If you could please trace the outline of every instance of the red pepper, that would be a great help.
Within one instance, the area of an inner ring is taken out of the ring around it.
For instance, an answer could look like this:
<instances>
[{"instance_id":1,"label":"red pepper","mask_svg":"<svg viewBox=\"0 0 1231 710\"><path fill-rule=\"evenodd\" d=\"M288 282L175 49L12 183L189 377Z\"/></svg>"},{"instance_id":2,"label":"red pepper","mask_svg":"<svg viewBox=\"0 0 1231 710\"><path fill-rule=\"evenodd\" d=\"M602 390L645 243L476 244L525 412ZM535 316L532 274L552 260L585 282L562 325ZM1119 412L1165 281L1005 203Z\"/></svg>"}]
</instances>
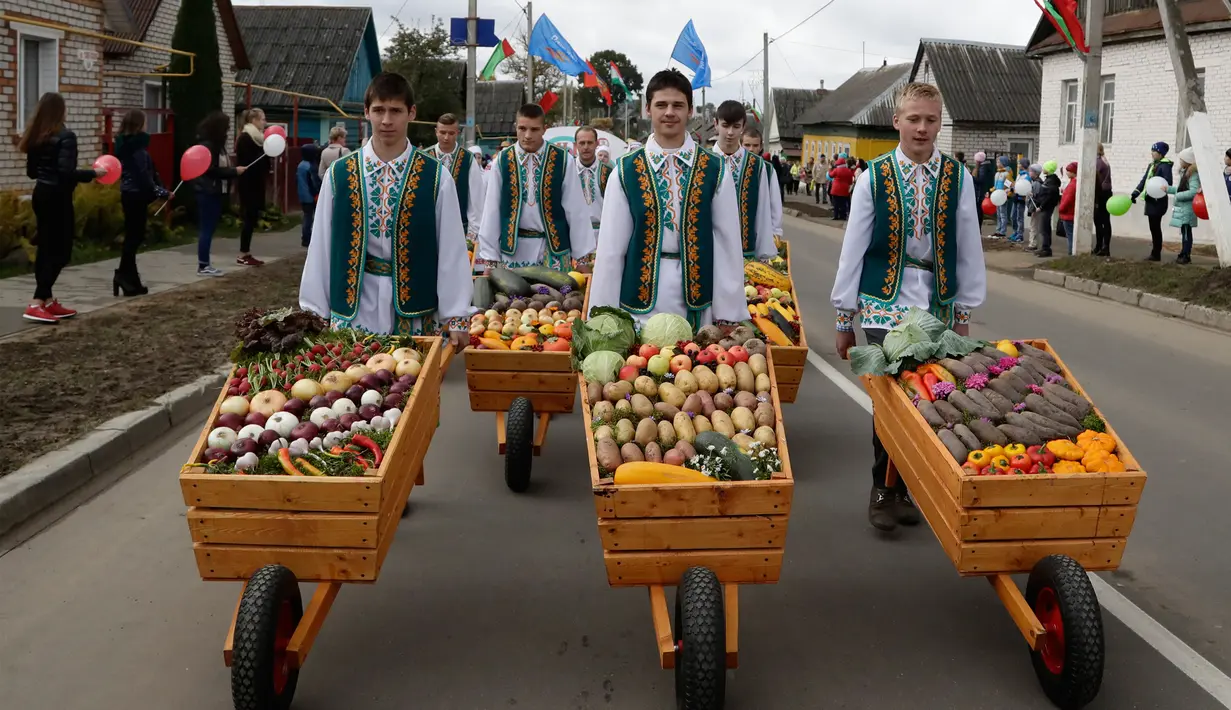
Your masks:
<instances>
[{"instance_id":1,"label":"red pepper","mask_svg":"<svg viewBox=\"0 0 1231 710\"><path fill-rule=\"evenodd\" d=\"M379 467L383 459L383 454L379 445L371 439L361 434L355 434L351 439L354 443L364 447L372 452L374 460L374 466Z\"/></svg>"},{"instance_id":2,"label":"red pepper","mask_svg":"<svg viewBox=\"0 0 1231 710\"><path fill-rule=\"evenodd\" d=\"M940 381L936 375L930 372L923 375L923 381L925 386L930 394L934 393L934 388Z\"/></svg>"},{"instance_id":3,"label":"red pepper","mask_svg":"<svg viewBox=\"0 0 1231 710\"><path fill-rule=\"evenodd\" d=\"M323 476L327 475L303 458L295 458L294 463L301 467L309 474L316 476Z\"/></svg>"},{"instance_id":4,"label":"red pepper","mask_svg":"<svg viewBox=\"0 0 1231 710\"><path fill-rule=\"evenodd\" d=\"M284 447L278 450L278 459L283 469L288 475L301 476L306 475L297 469L291 459L289 448Z\"/></svg>"},{"instance_id":5,"label":"red pepper","mask_svg":"<svg viewBox=\"0 0 1231 710\"><path fill-rule=\"evenodd\" d=\"M934 401L934 397L930 389L925 384L923 379L916 372L910 371L900 374L900 381L907 385L907 387L913 390L920 398L930 402Z\"/></svg>"}]
</instances>

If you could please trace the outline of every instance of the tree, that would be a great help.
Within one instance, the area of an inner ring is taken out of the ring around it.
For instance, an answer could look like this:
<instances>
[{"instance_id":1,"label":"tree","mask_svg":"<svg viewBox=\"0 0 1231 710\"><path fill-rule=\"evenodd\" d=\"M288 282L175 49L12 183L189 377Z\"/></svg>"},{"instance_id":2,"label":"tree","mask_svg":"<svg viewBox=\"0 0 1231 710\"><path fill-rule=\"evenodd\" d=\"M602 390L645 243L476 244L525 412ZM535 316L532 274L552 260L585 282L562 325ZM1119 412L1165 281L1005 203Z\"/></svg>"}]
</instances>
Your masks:
<instances>
[{"instance_id":1,"label":"tree","mask_svg":"<svg viewBox=\"0 0 1231 710\"><path fill-rule=\"evenodd\" d=\"M514 42L516 52L502 63L501 67L506 75L526 84L528 68L533 61L534 87L531 102L538 102L548 90L560 94L566 78L554 65L535 57L530 57L528 51L528 38L523 28L517 35ZM563 96L548 114L549 121L559 115L563 107Z\"/></svg>"},{"instance_id":2,"label":"tree","mask_svg":"<svg viewBox=\"0 0 1231 710\"><path fill-rule=\"evenodd\" d=\"M194 53L190 76L170 80L169 104L175 115L175 154L180 155L196 142L198 124L211 112L223 109L222 75L214 12L214 0L183 0L180 5L172 40L172 48ZM175 74L187 74L190 70L190 57L173 54L168 72Z\"/></svg>"},{"instance_id":3,"label":"tree","mask_svg":"<svg viewBox=\"0 0 1231 710\"><path fill-rule=\"evenodd\" d=\"M401 74L409 81L415 94L416 120L432 123L443 113L464 114L465 63L459 59L459 49L451 45L449 33L440 19L434 17L431 25L425 29L404 26L400 22L383 59L385 70ZM423 141L434 142L433 127L424 123L411 125L408 130L410 139L418 144Z\"/></svg>"},{"instance_id":4,"label":"tree","mask_svg":"<svg viewBox=\"0 0 1231 710\"><path fill-rule=\"evenodd\" d=\"M643 87L643 77L637 68L626 55L618 51L608 49L596 52L587 59L595 70L598 77L607 84L611 92L613 106L631 99L635 99ZM584 88L584 81L579 77L576 84L582 89L577 93L578 105L584 109L606 108L607 105L598 88ZM619 69L625 83L634 96L628 98L623 90L614 85L611 79L611 71L609 62L614 62Z\"/></svg>"}]
</instances>

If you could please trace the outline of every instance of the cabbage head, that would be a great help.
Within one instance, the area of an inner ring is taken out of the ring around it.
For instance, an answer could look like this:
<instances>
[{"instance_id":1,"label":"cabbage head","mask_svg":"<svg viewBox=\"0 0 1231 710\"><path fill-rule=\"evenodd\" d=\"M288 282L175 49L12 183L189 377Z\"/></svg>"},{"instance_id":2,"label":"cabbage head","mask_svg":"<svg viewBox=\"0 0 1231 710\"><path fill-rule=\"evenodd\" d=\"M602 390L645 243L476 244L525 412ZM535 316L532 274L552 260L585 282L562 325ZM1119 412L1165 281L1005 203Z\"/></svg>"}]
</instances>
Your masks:
<instances>
[{"instance_id":1,"label":"cabbage head","mask_svg":"<svg viewBox=\"0 0 1231 710\"><path fill-rule=\"evenodd\" d=\"M604 385L616 380L620 369L625 363L625 359L621 354L607 350L600 350L592 353L585 358L581 366L581 371L587 382L597 382Z\"/></svg>"},{"instance_id":2,"label":"cabbage head","mask_svg":"<svg viewBox=\"0 0 1231 710\"><path fill-rule=\"evenodd\" d=\"M605 307L596 307L591 310L589 319L577 322L574 327L573 350L576 356L583 359L598 351L611 351L616 353L623 359L636 342L636 333L633 319L628 313L620 309Z\"/></svg>"},{"instance_id":3,"label":"cabbage head","mask_svg":"<svg viewBox=\"0 0 1231 710\"><path fill-rule=\"evenodd\" d=\"M693 329L686 319L678 315L667 313L660 313L651 317L644 325L641 330L640 339L643 344L651 344L661 348L675 345L682 341L691 341L693 337Z\"/></svg>"}]
</instances>

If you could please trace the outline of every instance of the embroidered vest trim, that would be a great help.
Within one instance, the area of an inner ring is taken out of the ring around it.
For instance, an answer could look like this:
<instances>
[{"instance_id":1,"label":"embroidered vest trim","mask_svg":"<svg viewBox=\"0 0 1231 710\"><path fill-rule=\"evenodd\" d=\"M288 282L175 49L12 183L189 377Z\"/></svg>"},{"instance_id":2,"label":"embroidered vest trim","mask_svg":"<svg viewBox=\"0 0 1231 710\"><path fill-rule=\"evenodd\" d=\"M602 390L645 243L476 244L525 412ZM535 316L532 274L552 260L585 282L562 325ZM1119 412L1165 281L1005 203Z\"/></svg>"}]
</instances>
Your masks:
<instances>
[{"instance_id":1,"label":"embroidered vest trim","mask_svg":"<svg viewBox=\"0 0 1231 710\"><path fill-rule=\"evenodd\" d=\"M757 216L759 205L759 188L764 162L761 157L745 151L739 173L734 176L737 180L737 196L739 208L742 248L745 258L754 258L756 254L757 237L756 230Z\"/></svg>"},{"instance_id":2,"label":"embroidered vest trim","mask_svg":"<svg viewBox=\"0 0 1231 710\"><path fill-rule=\"evenodd\" d=\"M569 227L563 203L563 190L568 153L562 148L547 142L542 150L537 186L537 204L547 238L547 249L552 256L561 258L571 253L571 245ZM498 163L502 178L499 214L501 228L500 247L502 254L512 257L517 249L520 215L524 204L523 183L523 168L517 157L515 146L511 146L499 154Z\"/></svg>"},{"instance_id":3,"label":"embroidered vest trim","mask_svg":"<svg viewBox=\"0 0 1231 710\"><path fill-rule=\"evenodd\" d=\"M472 153L462 148L459 144L454 150L450 167L450 173L455 182L462 223L464 231L469 231L468 214L470 196L469 191L469 182L472 166L475 159ZM435 150L439 153L439 144Z\"/></svg>"}]
</instances>

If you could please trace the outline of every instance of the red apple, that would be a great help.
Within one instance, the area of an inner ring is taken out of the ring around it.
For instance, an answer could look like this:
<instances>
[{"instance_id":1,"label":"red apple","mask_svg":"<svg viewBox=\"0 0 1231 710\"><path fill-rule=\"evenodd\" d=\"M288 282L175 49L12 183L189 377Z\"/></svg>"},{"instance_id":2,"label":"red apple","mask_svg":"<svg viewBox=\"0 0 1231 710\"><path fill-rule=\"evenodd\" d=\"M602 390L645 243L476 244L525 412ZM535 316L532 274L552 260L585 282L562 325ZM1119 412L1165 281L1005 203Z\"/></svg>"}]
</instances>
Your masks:
<instances>
[{"instance_id":1,"label":"red apple","mask_svg":"<svg viewBox=\"0 0 1231 710\"><path fill-rule=\"evenodd\" d=\"M710 344L705 350L712 353L716 356L726 351L723 347L717 344Z\"/></svg>"},{"instance_id":2,"label":"red apple","mask_svg":"<svg viewBox=\"0 0 1231 710\"><path fill-rule=\"evenodd\" d=\"M626 361L626 365L636 367L643 370L647 365L648 359L639 355L630 355Z\"/></svg>"},{"instance_id":3,"label":"red apple","mask_svg":"<svg viewBox=\"0 0 1231 710\"><path fill-rule=\"evenodd\" d=\"M687 355L680 354L673 357L670 363L670 367L672 374L683 370L692 370L692 359Z\"/></svg>"},{"instance_id":4,"label":"red apple","mask_svg":"<svg viewBox=\"0 0 1231 710\"><path fill-rule=\"evenodd\" d=\"M735 360L737 362L747 362L750 356L745 347L741 345L737 345L730 348L728 352Z\"/></svg>"},{"instance_id":5,"label":"red apple","mask_svg":"<svg viewBox=\"0 0 1231 710\"><path fill-rule=\"evenodd\" d=\"M637 354L641 357L647 360L660 352L660 348L658 346L650 344L642 344Z\"/></svg>"},{"instance_id":6,"label":"red apple","mask_svg":"<svg viewBox=\"0 0 1231 710\"><path fill-rule=\"evenodd\" d=\"M731 353L727 351L724 351L717 355L717 363L728 365L733 367L737 361Z\"/></svg>"},{"instance_id":7,"label":"red apple","mask_svg":"<svg viewBox=\"0 0 1231 710\"><path fill-rule=\"evenodd\" d=\"M683 347L683 352L691 356L695 356L699 353L701 349L699 345L694 342L689 342Z\"/></svg>"},{"instance_id":8,"label":"red apple","mask_svg":"<svg viewBox=\"0 0 1231 710\"><path fill-rule=\"evenodd\" d=\"M620 369L618 376L620 380L633 381L640 375L640 368L632 365L627 365Z\"/></svg>"},{"instance_id":9,"label":"red apple","mask_svg":"<svg viewBox=\"0 0 1231 710\"><path fill-rule=\"evenodd\" d=\"M707 365L715 362L717 358L716 354L706 349L707 350L702 350L697 353L696 358L698 364Z\"/></svg>"}]
</instances>

